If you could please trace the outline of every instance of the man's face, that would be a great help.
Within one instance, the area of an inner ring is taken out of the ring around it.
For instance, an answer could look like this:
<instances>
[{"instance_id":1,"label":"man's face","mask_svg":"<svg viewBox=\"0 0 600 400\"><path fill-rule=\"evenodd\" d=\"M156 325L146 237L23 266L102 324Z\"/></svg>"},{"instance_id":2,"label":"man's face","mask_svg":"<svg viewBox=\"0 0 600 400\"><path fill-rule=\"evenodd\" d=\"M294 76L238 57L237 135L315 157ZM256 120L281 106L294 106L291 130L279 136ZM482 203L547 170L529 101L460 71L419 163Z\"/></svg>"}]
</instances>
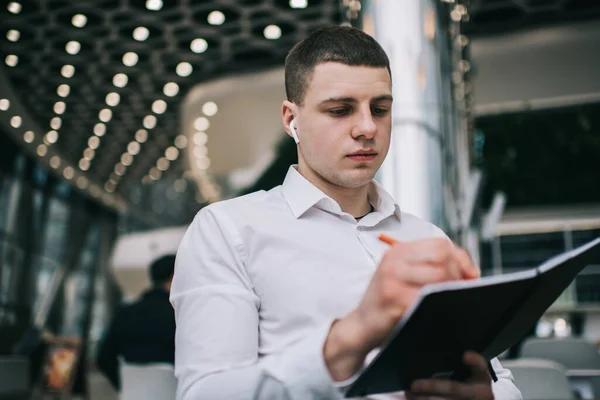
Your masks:
<instances>
[{"instance_id":1,"label":"man's face","mask_svg":"<svg viewBox=\"0 0 600 400\"><path fill-rule=\"evenodd\" d=\"M296 107L296 125L300 139L299 148L299 171L316 185L332 185L343 188L355 188L365 185L372 180L386 156L389 148L391 128L391 109L392 105L391 80L388 70L384 67L349 66L341 63L328 62L318 65L312 73L302 107Z\"/></svg>"}]
</instances>

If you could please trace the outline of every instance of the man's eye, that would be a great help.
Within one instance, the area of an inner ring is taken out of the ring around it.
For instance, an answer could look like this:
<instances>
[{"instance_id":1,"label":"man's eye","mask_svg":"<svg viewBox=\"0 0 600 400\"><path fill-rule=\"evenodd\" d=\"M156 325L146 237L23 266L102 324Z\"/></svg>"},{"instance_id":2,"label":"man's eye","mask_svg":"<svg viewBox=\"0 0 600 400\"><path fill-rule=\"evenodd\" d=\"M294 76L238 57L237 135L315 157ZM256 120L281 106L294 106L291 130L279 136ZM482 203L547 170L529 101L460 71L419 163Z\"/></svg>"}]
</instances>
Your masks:
<instances>
[{"instance_id":1,"label":"man's eye","mask_svg":"<svg viewBox=\"0 0 600 400\"><path fill-rule=\"evenodd\" d=\"M335 109L331 109L330 108L329 113L335 116L341 116L346 114L350 111L346 108L337 108Z\"/></svg>"},{"instance_id":2,"label":"man's eye","mask_svg":"<svg viewBox=\"0 0 600 400\"><path fill-rule=\"evenodd\" d=\"M373 114L376 115L385 115L388 113L388 109L387 108L375 107L374 107L372 111Z\"/></svg>"}]
</instances>

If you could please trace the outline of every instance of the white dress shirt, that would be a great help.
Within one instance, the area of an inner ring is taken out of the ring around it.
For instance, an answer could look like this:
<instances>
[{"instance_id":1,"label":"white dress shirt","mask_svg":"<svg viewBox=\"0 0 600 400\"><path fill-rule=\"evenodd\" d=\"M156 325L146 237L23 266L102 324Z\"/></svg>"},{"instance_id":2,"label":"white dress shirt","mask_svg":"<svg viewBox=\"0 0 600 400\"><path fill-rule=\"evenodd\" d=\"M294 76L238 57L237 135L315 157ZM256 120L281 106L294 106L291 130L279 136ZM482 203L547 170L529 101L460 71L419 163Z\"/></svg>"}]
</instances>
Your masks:
<instances>
[{"instance_id":1,"label":"white dress shirt","mask_svg":"<svg viewBox=\"0 0 600 400\"><path fill-rule=\"evenodd\" d=\"M368 197L375 210L357 222L352 215L342 212L338 204L301 176L294 167L290 168L283 184L269 191L262 191L207 206L199 212L185 234L177 254L171 297L176 317L176 340L175 373L178 379L177 400L291 399L298 400L323 399L341 399L343 395L340 385L333 382L324 363L323 346L333 320L342 317L357 306L382 256L389 246L378 240L378 234L385 233L399 240L412 240L445 235L439 228L400 210L391 197L374 181ZM513 384L511 373L492 360L499 380L492 385L497 399L521 399L520 393ZM402 393L376 397L387 400L403 398Z\"/></svg>"}]
</instances>

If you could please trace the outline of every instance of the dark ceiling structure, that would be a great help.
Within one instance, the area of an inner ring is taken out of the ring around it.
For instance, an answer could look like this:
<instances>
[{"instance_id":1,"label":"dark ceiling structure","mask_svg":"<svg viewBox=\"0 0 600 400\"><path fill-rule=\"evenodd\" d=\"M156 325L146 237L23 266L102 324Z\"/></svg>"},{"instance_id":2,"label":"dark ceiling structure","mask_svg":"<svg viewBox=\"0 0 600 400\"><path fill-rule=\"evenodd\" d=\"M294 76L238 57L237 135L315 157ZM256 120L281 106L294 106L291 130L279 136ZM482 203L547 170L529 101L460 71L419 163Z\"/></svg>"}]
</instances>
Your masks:
<instances>
[{"instance_id":1,"label":"dark ceiling structure","mask_svg":"<svg viewBox=\"0 0 600 400\"><path fill-rule=\"evenodd\" d=\"M181 152L185 149L186 139L180 133L179 103L194 85L228 75L281 65L290 47L320 26L344 23L348 9L340 0L219 0L205 1L113 0L22 0L9 2L0 9L0 51L2 63L0 70L5 85L0 96L0 109L5 111L20 102L25 110L10 122L20 142L49 163L51 167L74 181L79 188L105 200L108 205L125 205L137 194L140 182L149 183L169 176L172 180L185 179ZM37 128L23 131L25 120ZM192 191L194 184L180 185ZM12 99L7 96L10 91L16 96Z\"/></svg>"},{"instance_id":2,"label":"dark ceiling structure","mask_svg":"<svg viewBox=\"0 0 600 400\"><path fill-rule=\"evenodd\" d=\"M292 45L320 26L338 24L359 17L360 1L356 0L116 0L20 0L7 2L0 9L0 113L7 110L14 137L26 148L79 189L120 210L134 204L134 211L141 209L146 196L139 183L156 182L176 189L172 197L185 194L190 211L198 208L194 185L187 182L181 155L187 144L180 131L179 109L181 100L194 85L228 75L279 66ZM587 0L475 0L460 2L445 0L449 7L465 4L469 16L464 31L469 35L494 34L538 25L600 17L600 2ZM150 185L164 192L160 185Z\"/></svg>"},{"instance_id":3,"label":"dark ceiling structure","mask_svg":"<svg viewBox=\"0 0 600 400\"><path fill-rule=\"evenodd\" d=\"M552 24L571 23L600 18L600 2L593 0L470 0L468 5L469 15L468 23L465 24L465 33L469 35L494 35L516 30L529 29L539 26Z\"/></svg>"}]
</instances>

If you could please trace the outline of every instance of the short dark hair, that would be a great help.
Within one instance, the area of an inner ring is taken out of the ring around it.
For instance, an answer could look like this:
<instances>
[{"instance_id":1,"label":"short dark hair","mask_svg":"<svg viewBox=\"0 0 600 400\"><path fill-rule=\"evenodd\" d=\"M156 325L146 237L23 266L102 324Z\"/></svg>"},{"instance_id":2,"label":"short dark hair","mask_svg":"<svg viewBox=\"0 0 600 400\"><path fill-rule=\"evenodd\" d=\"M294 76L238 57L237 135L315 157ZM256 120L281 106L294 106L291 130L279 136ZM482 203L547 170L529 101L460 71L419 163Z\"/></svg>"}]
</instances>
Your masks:
<instances>
[{"instance_id":1,"label":"short dark hair","mask_svg":"<svg viewBox=\"0 0 600 400\"><path fill-rule=\"evenodd\" d=\"M176 256L169 254L161 257L152 262L150 266L150 277L153 285L160 285L169 281L172 277L174 273L175 264L175 260Z\"/></svg>"},{"instance_id":2,"label":"short dark hair","mask_svg":"<svg viewBox=\"0 0 600 400\"><path fill-rule=\"evenodd\" d=\"M285 59L285 86L287 99L297 104L302 105L307 87L315 67L321 63L330 62L337 62L348 65L353 66L386 67L391 74L389 58L379 43L372 37L364 32L352 27L344 26L331 26L318 29L292 48Z\"/></svg>"}]
</instances>

